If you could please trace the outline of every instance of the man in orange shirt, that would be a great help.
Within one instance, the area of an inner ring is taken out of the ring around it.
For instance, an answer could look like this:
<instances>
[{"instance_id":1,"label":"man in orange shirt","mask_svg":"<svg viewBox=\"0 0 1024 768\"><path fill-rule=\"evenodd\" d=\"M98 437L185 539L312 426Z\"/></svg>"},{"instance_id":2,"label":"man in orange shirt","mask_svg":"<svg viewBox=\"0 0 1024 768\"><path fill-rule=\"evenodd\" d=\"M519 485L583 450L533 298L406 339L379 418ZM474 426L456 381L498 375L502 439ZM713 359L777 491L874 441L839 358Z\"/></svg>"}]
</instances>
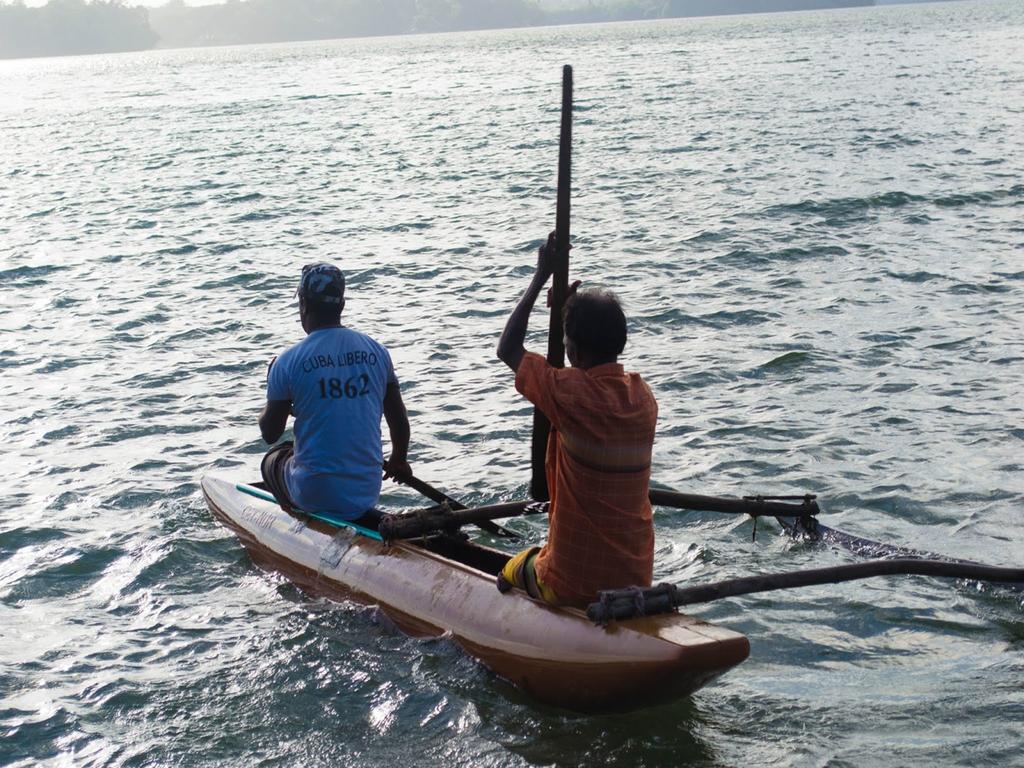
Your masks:
<instances>
[{"instance_id":1,"label":"man in orange shirt","mask_svg":"<svg viewBox=\"0 0 1024 768\"><path fill-rule=\"evenodd\" d=\"M654 538L648 491L657 406L651 390L637 373L626 373L617 360L627 342L626 318L614 294L600 290L571 291L563 310L566 353L572 368L554 368L541 355L524 350L529 313L553 270L555 249L553 234L539 252L537 268L530 284L506 324L496 354L516 372L515 387L547 416L553 427L547 448L546 471L550 495L548 544L527 550L513 557L497 579L502 592L516 586L551 604L584 605L596 599L599 590L652 584Z\"/></svg>"}]
</instances>

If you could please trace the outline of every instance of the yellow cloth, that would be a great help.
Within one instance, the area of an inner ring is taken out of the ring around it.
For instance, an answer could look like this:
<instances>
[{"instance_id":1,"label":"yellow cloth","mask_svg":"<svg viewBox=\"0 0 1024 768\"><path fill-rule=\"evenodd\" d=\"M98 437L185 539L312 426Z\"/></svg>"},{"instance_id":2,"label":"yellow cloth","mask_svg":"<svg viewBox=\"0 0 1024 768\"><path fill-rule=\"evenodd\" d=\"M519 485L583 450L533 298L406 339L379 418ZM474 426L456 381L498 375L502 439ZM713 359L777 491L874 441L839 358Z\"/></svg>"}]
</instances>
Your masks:
<instances>
[{"instance_id":1,"label":"yellow cloth","mask_svg":"<svg viewBox=\"0 0 1024 768\"><path fill-rule=\"evenodd\" d=\"M540 551L540 547L533 547L522 551L512 557L502 571L502 575L509 583L525 591L531 596L552 605L561 605L557 595L536 575L535 564L536 556Z\"/></svg>"}]
</instances>

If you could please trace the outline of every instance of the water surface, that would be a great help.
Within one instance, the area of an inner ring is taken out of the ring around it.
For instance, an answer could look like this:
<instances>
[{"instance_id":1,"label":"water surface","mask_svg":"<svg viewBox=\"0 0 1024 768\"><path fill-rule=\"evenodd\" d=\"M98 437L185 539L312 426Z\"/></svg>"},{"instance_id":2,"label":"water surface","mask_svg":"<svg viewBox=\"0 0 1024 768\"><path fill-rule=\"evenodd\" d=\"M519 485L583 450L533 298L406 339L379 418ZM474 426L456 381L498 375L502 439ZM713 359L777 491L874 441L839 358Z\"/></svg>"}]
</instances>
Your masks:
<instances>
[{"instance_id":1,"label":"water surface","mask_svg":"<svg viewBox=\"0 0 1024 768\"><path fill-rule=\"evenodd\" d=\"M693 611L751 637L751 659L717 683L678 704L620 718L573 716L536 705L443 640L409 640L369 608L317 601L254 567L235 539L210 518L197 479L214 469L253 479L263 447L256 426L267 359L300 337L293 290L303 262L335 260L349 275L348 322L391 347L413 419L412 465L419 475L470 504L520 498L527 492L529 412L492 350L553 218L560 65L574 63L577 89L573 275L617 289L632 321L626 363L647 377L661 403L654 479L684 491L721 494L817 492L833 525L862 535L1004 565L1024 563L1021 378L1024 355L1024 13L1019 2L969 2L826 12L134 54L0 63L0 397L5 480L0 530L0 763L98 765L814 765L1024 765L1024 623L1020 598L921 579L883 580L732 599ZM788 541L767 524L751 542L751 521L662 510L656 514L658 579L701 580L850 562L852 555ZM420 503L411 492L390 487L383 501L399 507ZM542 524L521 519L508 524L540 542ZM530 343L539 349L545 324L536 317Z\"/></svg>"}]
</instances>

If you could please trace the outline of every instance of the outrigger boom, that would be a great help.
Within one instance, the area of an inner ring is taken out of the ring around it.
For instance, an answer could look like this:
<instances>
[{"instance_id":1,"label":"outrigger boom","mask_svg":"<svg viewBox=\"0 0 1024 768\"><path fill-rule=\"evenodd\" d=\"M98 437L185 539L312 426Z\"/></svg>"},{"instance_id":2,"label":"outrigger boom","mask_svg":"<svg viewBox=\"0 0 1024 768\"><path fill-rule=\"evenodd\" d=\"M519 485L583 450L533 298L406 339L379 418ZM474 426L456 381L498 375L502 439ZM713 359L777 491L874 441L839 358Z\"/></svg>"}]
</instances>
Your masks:
<instances>
[{"instance_id":1,"label":"outrigger boom","mask_svg":"<svg viewBox=\"0 0 1024 768\"><path fill-rule=\"evenodd\" d=\"M597 602L588 605L587 614L593 622L604 625L611 621L669 613L682 606L736 596L780 589L837 583L881 576L898 575L919 575L1003 583L1024 588L1024 569L1002 568L973 563L918 559L889 559L833 567L747 577L707 584L682 587L664 584L649 588L632 588L602 591Z\"/></svg>"},{"instance_id":2,"label":"outrigger boom","mask_svg":"<svg viewBox=\"0 0 1024 768\"><path fill-rule=\"evenodd\" d=\"M517 516L548 513L548 502L520 501L470 508L456 502L455 506L445 503L437 507L405 513L384 515L378 529L385 540L412 538L434 532L451 532L463 525L472 524L479 525L484 521ZM813 529L815 517L820 511L813 495L795 496L751 496L740 498L718 497L679 493L665 489L650 489L649 496L653 505L680 509L749 515L755 517L767 516L796 518L803 521L804 530Z\"/></svg>"}]
</instances>

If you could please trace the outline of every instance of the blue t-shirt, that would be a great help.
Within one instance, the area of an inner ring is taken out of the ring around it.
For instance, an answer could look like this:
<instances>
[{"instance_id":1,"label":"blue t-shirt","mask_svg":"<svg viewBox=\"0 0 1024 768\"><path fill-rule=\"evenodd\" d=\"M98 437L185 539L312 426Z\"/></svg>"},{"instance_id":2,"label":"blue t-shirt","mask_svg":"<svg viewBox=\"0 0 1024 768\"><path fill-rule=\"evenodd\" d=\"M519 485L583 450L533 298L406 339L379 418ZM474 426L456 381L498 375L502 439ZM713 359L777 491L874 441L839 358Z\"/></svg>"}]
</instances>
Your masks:
<instances>
[{"instance_id":1,"label":"blue t-shirt","mask_svg":"<svg viewBox=\"0 0 1024 768\"><path fill-rule=\"evenodd\" d=\"M285 474L289 494L298 508L311 512L330 513L349 520L357 518L377 503L381 487L383 458L380 427L387 384L398 384L387 348L365 335L344 327L316 329L277 358L270 371L267 387L267 400L291 400L294 417L295 451Z\"/></svg>"}]
</instances>

